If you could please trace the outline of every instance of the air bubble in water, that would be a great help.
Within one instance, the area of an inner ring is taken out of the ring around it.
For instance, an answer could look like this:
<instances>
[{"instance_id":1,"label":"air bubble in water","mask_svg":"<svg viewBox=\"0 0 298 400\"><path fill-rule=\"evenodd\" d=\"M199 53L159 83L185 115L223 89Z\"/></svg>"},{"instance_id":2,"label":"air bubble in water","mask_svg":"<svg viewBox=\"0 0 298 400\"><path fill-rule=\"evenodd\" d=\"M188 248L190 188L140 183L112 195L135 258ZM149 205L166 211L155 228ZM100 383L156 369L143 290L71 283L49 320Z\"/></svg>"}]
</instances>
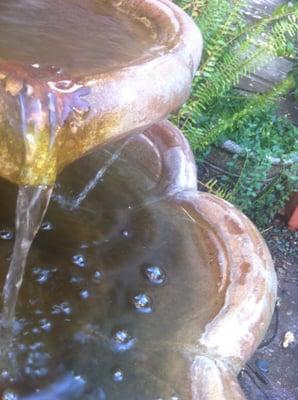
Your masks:
<instances>
[{"instance_id":1,"label":"air bubble in water","mask_svg":"<svg viewBox=\"0 0 298 400\"><path fill-rule=\"evenodd\" d=\"M102 279L102 273L99 271L95 271L94 275L93 273L93 277L92 279L94 283L100 283Z\"/></svg>"},{"instance_id":2,"label":"air bubble in water","mask_svg":"<svg viewBox=\"0 0 298 400\"><path fill-rule=\"evenodd\" d=\"M160 285L164 283L166 279L166 275L163 269L157 266L149 266L144 269L144 274L146 278L150 281L150 283L157 285Z\"/></svg>"},{"instance_id":3,"label":"air bubble in water","mask_svg":"<svg viewBox=\"0 0 298 400\"><path fill-rule=\"evenodd\" d=\"M13 239L13 232L9 230L1 230L0 233L0 237L3 241L4 240L8 241Z\"/></svg>"},{"instance_id":4,"label":"air bubble in water","mask_svg":"<svg viewBox=\"0 0 298 400\"><path fill-rule=\"evenodd\" d=\"M52 231L53 229L53 224L51 222L47 221L46 221L42 223L41 228L42 230L47 231Z\"/></svg>"},{"instance_id":5,"label":"air bubble in water","mask_svg":"<svg viewBox=\"0 0 298 400\"><path fill-rule=\"evenodd\" d=\"M80 292L80 297L84 300L88 299L90 295L89 291L85 289Z\"/></svg>"},{"instance_id":6,"label":"air bubble in water","mask_svg":"<svg viewBox=\"0 0 298 400\"><path fill-rule=\"evenodd\" d=\"M46 319L42 319L41 321L40 319L40 327L43 331L48 332L51 330L52 326L51 322L50 321Z\"/></svg>"},{"instance_id":7,"label":"air bubble in water","mask_svg":"<svg viewBox=\"0 0 298 400\"><path fill-rule=\"evenodd\" d=\"M52 271L46 269L38 268L34 268L32 272L36 277L36 281L40 284L45 284L49 279L51 275Z\"/></svg>"},{"instance_id":8,"label":"air bubble in water","mask_svg":"<svg viewBox=\"0 0 298 400\"><path fill-rule=\"evenodd\" d=\"M122 371L123 370L117 369L113 371L113 381L118 383L123 381L124 379L124 375Z\"/></svg>"},{"instance_id":9,"label":"air bubble in water","mask_svg":"<svg viewBox=\"0 0 298 400\"><path fill-rule=\"evenodd\" d=\"M52 311L51 313L55 315L63 314L66 315L70 315L72 311L70 306L69 303L65 302L63 302L63 303L55 305L52 307Z\"/></svg>"},{"instance_id":10,"label":"air bubble in water","mask_svg":"<svg viewBox=\"0 0 298 400\"><path fill-rule=\"evenodd\" d=\"M144 293L141 293L134 295L132 299L132 302L136 310L141 313L151 313L152 311L152 301L150 297L146 294Z\"/></svg>"},{"instance_id":11,"label":"air bubble in water","mask_svg":"<svg viewBox=\"0 0 298 400\"><path fill-rule=\"evenodd\" d=\"M16 393L10 390L7 390L3 393L2 400L18 400L19 397L18 396Z\"/></svg>"},{"instance_id":12,"label":"air bubble in water","mask_svg":"<svg viewBox=\"0 0 298 400\"><path fill-rule=\"evenodd\" d=\"M10 379L10 375L8 371L5 370L1 372L1 379L4 380L8 380Z\"/></svg>"},{"instance_id":13,"label":"air bubble in water","mask_svg":"<svg viewBox=\"0 0 298 400\"><path fill-rule=\"evenodd\" d=\"M118 352L123 352L129 350L134 346L135 342L135 338L134 338L130 335L126 329L121 329L114 331L114 332L112 336L112 341L113 349Z\"/></svg>"},{"instance_id":14,"label":"air bubble in water","mask_svg":"<svg viewBox=\"0 0 298 400\"><path fill-rule=\"evenodd\" d=\"M77 254L72 257L72 260L73 264L74 264L80 268L85 268L86 266L86 262L87 264L85 256L81 254Z\"/></svg>"}]
</instances>

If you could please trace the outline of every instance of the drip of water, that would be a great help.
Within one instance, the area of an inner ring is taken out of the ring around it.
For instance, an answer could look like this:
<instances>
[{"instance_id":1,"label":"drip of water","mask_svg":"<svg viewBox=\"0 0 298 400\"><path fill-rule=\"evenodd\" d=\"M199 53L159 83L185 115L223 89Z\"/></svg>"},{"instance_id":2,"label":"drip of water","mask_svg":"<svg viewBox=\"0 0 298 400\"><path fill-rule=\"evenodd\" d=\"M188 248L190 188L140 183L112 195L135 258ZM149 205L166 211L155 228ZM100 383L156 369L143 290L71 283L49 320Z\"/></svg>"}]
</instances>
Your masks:
<instances>
[{"instance_id":1,"label":"drip of water","mask_svg":"<svg viewBox=\"0 0 298 400\"><path fill-rule=\"evenodd\" d=\"M53 188L44 186L33 187L27 186L20 186L18 193L15 222L16 228L16 237L12 257L3 291L3 321L5 325L11 323L14 317L19 291L22 284L27 257L34 238L39 229L47 209L49 203Z\"/></svg>"}]
</instances>

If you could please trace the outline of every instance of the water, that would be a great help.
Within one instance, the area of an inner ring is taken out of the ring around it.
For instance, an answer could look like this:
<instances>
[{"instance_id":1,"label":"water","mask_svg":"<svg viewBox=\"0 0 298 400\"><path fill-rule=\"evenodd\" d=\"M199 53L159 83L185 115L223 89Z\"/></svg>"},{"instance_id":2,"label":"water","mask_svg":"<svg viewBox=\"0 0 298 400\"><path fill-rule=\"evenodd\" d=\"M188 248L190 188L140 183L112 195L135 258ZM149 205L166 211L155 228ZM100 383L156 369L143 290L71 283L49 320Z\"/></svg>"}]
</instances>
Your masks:
<instances>
[{"instance_id":1,"label":"water","mask_svg":"<svg viewBox=\"0 0 298 400\"><path fill-rule=\"evenodd\" d=\"M48 206L52 191L52 187L20 187L18 193L16 211L15 224L16 236L12 256L3 291L3 306L2 321L6 324L11 323L14 317L15 309L18 297L18 294L22 284L28 254L35 236L39 229Z\"/></svg>"},{"instance_id":2,"label":"water","mask_svg":"<svg viewBox=\"0 0 298 400\"><path fill-rule=\"evenodd\" d=\"M218 294L219 272L204 252L204 229L198 235L198 227L169 199L161 199L153 188L155 184L149 172L124 154L129 141L105 149L76 162L65 170L55 184L57 172L81 155L96 144L86 139L83 124L90 112L90 105L84 100L91 90L79 83L82 76L108 72L154 56L159 51L158 36L148 21L131 17L135 10L128 10L118 2L100 0L0 0L0 82L6 114L1 124L1 175L20 185L19 189L4 181L0 180L0 282L4 287L2 321L7 329L0 331L0 394L3 399L32 400L136 400L169 399L179 392L179 398L191 398L190 364L197 351L197 338L207 322L218 312L223 300Z\"/></svg>"},{"instance_id":3,"label":"water","mask_svg":"<svg viewBox=\"0 0 298 400\"><path fill-rule=\"evenodd\" d=\"M13 367L0 356L0 396L17 396L17 400L96 400L100 399L123 400L182 399L190 399L190 363L198 351L197 338L207 322L217 313L224 299L218 294L219 272L214 261L216 252L209 258L210 241L206 232L168 199L157 197L152 179L138 163L126 158L125 152L112 164L103 177L88 194L78 207L72 210L67 206L68 200L77 198L103 165L110 160L110 147L78 161L66 169L59 178L55 187L52 201L44 219L53 229L41 229L37 234L28 257L26 270L17 305L13 339L9 346L13 355ZM0 230L14 232L16 186L0 180ZM0 240L0 283L4 283L13 247L13 240ZM205 236L208 244L208 255L203 245ZM127 230L128 236L122 235Z\"/></svg>"},{"instance_id":4,"label":"water","mask_svg":"<svg viewBox=\"0 0 298 400\"><path fill-rule=\"evenodd\" d=\"M77 73L97 71L103 72L129 64L136 60L147 56L154 44L154 33L152 29L139 21L131 18L111 5L112 1L96 0L0 0L0 59L8 60L36 66L55 66Z\"/></svg>"}]
</instances>

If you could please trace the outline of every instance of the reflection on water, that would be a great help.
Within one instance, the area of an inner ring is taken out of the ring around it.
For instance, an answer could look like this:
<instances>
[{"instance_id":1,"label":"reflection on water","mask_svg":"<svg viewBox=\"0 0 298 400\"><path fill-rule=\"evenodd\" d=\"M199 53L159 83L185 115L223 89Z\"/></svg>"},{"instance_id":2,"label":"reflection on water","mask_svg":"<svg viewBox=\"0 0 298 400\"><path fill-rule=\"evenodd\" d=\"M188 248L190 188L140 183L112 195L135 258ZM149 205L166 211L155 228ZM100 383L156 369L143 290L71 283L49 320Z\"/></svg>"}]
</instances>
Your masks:
<instances>
[{"instance_id":1,"label":"reflection on water","mask_svg":"<svg viewBox=\"0 0 298 400\"><path fill-rule=\"evenodd\" d=\"M220 300L217 296L218 273L205 257L196 224L166 199L159 199L152 189L153 182L139 166L120 156L76 209L71 211L60 202L61 198L75 198L110 156L105 150L77 162L65 170L56 186L54 198L46 215L43 227L37 235L29 254L26 272L17 308L15 332L10 343L10 362L1 355L0 374L0 389L5 399L37 400L56 399L94 400L98 399L121 400L190 399L189 365L197 350L197 338L205 323L219 310ZM13 228L16 187L1 180L0 185L0 232L11 232L0 239L0 279L3 285L13 247ZM0 338L2 355L4 337Z\"/></svg>"},{"instance_id":2,"label":"reflection on water","mask_svg":"<svg viewBox=\"0 0 298 400\"><path fill-rule=\"evenodd\" d=\"M0 0L0 58L8 60L31 64L37 67L40 65L55 66L78 72L95 70L103 72L129 63L138 58L146 56L154 44L153 33L150 29L141 23L133 20L122 13L115 12L115 8L111 7L111 1L95 0Z\"/></svg>"}]
</instances>

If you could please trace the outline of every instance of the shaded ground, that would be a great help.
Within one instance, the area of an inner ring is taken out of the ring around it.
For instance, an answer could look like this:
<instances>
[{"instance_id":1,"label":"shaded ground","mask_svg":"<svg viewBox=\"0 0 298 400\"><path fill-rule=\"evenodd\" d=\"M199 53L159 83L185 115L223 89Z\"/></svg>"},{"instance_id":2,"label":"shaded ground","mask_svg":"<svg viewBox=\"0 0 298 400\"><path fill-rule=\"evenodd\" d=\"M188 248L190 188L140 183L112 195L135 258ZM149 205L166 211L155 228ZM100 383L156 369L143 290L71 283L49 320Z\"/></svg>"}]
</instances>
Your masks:
<instances>
[{"instance_id":1,"label":"shaded ground","mask_svg":"<svg viewBox=\"0 0 298 400\"><path fill-rule=\"evenodd\" d=\"M264 234L272 254L278 276L278 299L277 314L275 313L263 347L258 350L239 378L244 391L246 393L248 400L298 400L298 232L292 232L288 230L280 220L276 220L273 227ZM295 341L286 348L283 348L282 343L287 332L292 332L295 337Z\"/></svg>"}]
</instances>

